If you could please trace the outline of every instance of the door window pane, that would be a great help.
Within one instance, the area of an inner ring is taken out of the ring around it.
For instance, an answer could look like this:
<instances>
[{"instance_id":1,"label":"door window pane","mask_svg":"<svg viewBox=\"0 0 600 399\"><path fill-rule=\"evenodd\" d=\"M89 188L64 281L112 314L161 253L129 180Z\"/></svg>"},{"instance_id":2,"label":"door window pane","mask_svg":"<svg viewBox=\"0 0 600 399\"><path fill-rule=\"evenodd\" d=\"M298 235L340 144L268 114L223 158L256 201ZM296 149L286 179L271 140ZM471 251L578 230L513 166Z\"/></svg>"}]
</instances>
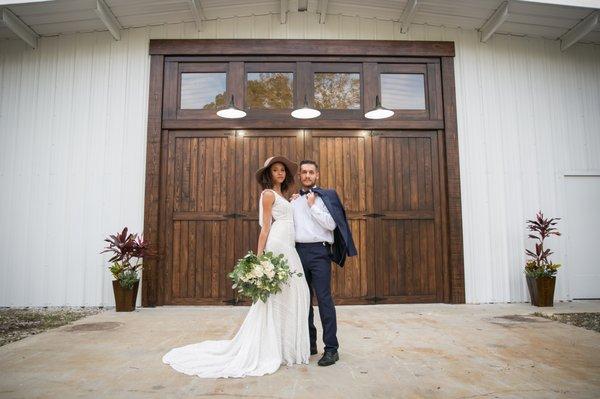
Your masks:
<instances>
[{"instance_id":1,"label":"door window pane","mask_svg":"<svg viewBox=\"0 0 600 399\"><path fill-rule=\"evenodd\" d=\"M360 93L360 73L314 73L314 103L316 108L323 109L360 109L361 104Z\"/></svg>"},{"instance_id":2,"label":"door window pane","mask_svg":"<svg viewBox=\"0 0 600 399\"><path fill-rule=\"evenodd\" d=\"M289 109L293 108L293 72L257 72L257 73L247 73L246 98L246 108L252 108Z\"/></svg>"},{"instance_id":3,"label":"door window pane","mask_svg":"<svg viewBox=\"0 0 600 399\"><path fill-rule=\"evenodd\" d=\"M424 74L380 74L381 90L381 98L382 106L389 109L422 110L426 109L425 104L425 97Z\"/></svg>"},{"instance_id":4,"label":"door window pane","mask_svg":"<svg viewBox=\"0 0 600 399\"><path fill-rule=\"evenodd\" d=\"M227 104L227 99L225 98L226 90L226 73L181 73L181 94L180 109L216 109Z\"/></svg>"}]
</instances>

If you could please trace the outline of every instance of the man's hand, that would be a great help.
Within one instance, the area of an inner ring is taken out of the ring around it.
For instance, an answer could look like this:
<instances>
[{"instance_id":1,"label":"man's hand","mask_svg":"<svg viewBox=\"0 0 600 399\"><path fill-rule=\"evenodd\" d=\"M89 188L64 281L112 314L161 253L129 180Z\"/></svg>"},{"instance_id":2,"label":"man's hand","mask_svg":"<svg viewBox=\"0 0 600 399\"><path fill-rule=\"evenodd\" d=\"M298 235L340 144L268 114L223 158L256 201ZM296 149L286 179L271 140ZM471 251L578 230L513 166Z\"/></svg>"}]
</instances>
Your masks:
<instances>
[{"instance_id":1,"label":"man's hand","mask_svg":"<svg viewBox=\"0 0 600 399\"><path fill-rule=\"evenodd\" d=\"M315 193L311 191L307 195L306 193L307 198L307 202L309 206L310 207L311 207L315 204L316 198L316 197Z\"/></svg>"}]
</instances>

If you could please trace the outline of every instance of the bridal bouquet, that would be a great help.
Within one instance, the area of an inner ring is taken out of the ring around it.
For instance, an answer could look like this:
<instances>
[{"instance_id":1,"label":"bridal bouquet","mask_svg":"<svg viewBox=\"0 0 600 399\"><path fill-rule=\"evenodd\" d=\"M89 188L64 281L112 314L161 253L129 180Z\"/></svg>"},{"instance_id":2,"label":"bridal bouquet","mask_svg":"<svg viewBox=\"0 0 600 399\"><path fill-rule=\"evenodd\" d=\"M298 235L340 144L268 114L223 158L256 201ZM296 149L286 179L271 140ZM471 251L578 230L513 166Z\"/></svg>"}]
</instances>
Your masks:
<instances>
[{"instance_id":1,"label":"bridal bouquet","mask_svg":"<svg viewBox=\"0 0 600 399\"><path fill-rule=\"evenodd\" d=\"M265 302L269 295L280 292L282 284L286 283L291 276L296 275L301 277L303 273L297 273L290 271L289 265L283 254L275 255L271 252L267 252L259 256L250 251L243 258L239 259L234 269L229 275L233 282L232 288L237 290L243 296L251 298L254 304L259 299Z\"/></svg>"}]
</instances>

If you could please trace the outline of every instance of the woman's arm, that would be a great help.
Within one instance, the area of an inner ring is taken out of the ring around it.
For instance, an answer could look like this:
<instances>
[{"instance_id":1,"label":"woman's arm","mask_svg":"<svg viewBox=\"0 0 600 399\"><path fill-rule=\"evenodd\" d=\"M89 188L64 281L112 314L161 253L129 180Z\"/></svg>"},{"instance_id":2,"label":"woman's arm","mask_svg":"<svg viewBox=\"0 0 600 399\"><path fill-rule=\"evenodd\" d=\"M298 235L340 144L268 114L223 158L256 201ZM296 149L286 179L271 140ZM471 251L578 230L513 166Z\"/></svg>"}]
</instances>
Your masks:
<instances>
[{"instance_id":1,"label":"woman's arm","mask_svg":"<svg viewBox=\"0 0 600 399\"><path fill-rule=\"evenodd\" d=\"M275 200L275 194L271 191L265 191L262 196L262 200L263 214L262 227L259 235L257 249L257 256L262 255L271 226L272 214L272 207Z\"/></svg>"}]
</instances>

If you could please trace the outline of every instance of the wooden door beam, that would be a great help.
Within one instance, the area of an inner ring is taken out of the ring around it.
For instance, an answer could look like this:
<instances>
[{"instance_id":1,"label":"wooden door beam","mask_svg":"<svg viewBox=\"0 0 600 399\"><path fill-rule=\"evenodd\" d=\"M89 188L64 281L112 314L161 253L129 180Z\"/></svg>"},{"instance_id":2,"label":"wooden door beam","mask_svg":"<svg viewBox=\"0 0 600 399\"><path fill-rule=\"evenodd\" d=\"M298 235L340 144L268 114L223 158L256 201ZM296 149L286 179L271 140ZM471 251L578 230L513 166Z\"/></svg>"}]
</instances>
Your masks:
<instances>
[{"instance_id":1,"label":"wooden door beam","mask_svg":"<svg viewBox=\"0 0 600 399\"><path fill-rule=\"evenodd\" d=\"M454 42L444 41L433 41L363 40L297 39L150 39L149 54L174 55L218 55L222 56L235 55L290 55L294 56L311 55L325 56L329 55L342 56L385 56L389 57L398 56L431 57L453 57L455 53Z\"/></svg>"}]
</instances>

